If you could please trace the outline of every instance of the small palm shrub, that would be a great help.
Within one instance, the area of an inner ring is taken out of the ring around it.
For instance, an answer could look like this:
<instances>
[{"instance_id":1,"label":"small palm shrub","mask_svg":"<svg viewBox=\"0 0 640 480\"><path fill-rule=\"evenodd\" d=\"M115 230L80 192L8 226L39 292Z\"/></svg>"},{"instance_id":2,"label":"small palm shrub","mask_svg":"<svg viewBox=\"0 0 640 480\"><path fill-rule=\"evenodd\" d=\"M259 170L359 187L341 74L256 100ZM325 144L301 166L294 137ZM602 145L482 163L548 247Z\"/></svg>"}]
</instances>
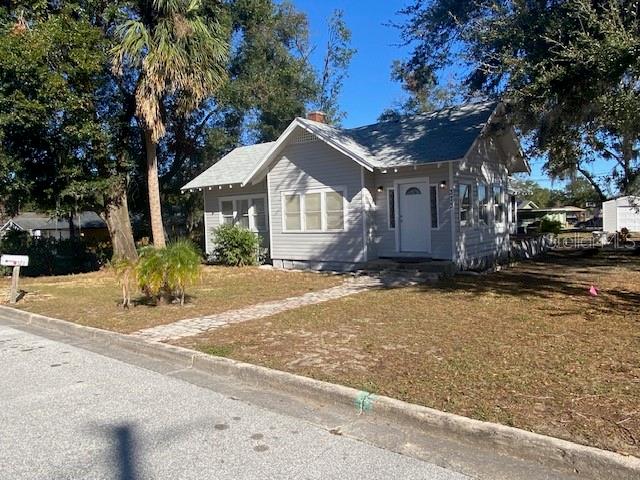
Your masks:
<instances>
[{"instance_id":1,"label":"small palm shrub","mask_svg":"<svg viewBox=\"0 0 640 480\"><path fill-rule=\"evenodd\" d=\"M202 267L200 254L192 242L188 240L180 240L171 243L163 250L165 270L165 282L166 286L176 297L180 299L180 304L184 306L184 297L186 287L193 285L200 280Z\"/></svg>"},{"instance_id":2,"label":"small palm shrub","mask_svg":"<svg viewBox=\"0 0 640 480\"><path fill-rule=\"evenodd\" d=\"M241 266L256 265L258 261L258 256L260 245L260 239L259 235L251 231L241 227L232 225L222 225L214 230L215 239L214 256L217 262L229 266Z\"/></svg>"},{"instance_id":3,"label":"small palm shrub","mask_svg":"<svg viewBox=\"0 0 640 480\"><path fill-rule=\"evenodd\" d=\"M201 258L197 249L189 240L180 240L170 243L167 247L160 249L149 246L142 247L139 252L139 258L135 270L136 279L140 290L147 296L161 301L166 300L179 299L182 306L184 301L186 287L194 284L201 278Z\"/></svg>"}]
</instances>

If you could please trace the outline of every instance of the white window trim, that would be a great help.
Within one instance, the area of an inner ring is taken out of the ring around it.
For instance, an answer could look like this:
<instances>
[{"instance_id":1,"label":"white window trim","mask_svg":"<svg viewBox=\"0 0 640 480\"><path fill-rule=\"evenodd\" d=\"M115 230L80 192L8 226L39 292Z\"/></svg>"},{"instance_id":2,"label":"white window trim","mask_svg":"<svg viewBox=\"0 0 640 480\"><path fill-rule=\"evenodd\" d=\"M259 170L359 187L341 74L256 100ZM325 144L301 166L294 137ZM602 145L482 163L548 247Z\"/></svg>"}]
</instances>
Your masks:
<instances>
[{"instance_id":1,"label":"white window trim","mask_svg":"<svg viewBox=\"0 0 640 480\"><path fill-rule=\"evenodd\" d=\"M249 204L248 212L249 224L249 230L258 233L264 233L269 232L270 228L268 217L268 211L269 207L266 194L254 194L250 195L240 195L221 197L218 198L219 206L219 225L224 225L224 216L222 210L222 202L227 201L231 201L233 205L233 219L237 218L238 214L238 206L237 208L238 201L247 200ZM254 207L251 200L260 199L264 200L264 204L265 212L264 212L266 223L266 230L258 230L255 224L255 218Z\"/></svg>"},{"instance_id":2,"label":"white window trim","mask_svg":"<svg viewBox=\"0 0 640 480\"><path fill-rule=\"evenodd\" d=\"M298 234L303 233L333 233L346 231L347 223L348 203L346 197L347 188L343 186L332 188L328 187L318 188L311 188L303 191L295 190L281 192L281 210L282 232ZM337 193L341 194L343 202L343 227L340 229L327 229L327 222L326 193ZM321 193L321 229L307 230L306 227L305 204L305 194L315 194ZM300 195L300 230L289 230L286 226L285 196Z\"/></svg>"},{"instance_id":3,"label":"white window trim","mask_svg":"<svg viewBox=\"0 0 640 480\"><path fill-rule=\"evenodd\" d=\"M457 189L456 193L458 200L458 223L460 227L465 229L473 227L474 210L473 207L474 203L473 186L473 181L459 181L457 185ZM468 210L467 219L463 222L461 218L462 206L462 199L460 196L460 186L465 184L468 188L469 194L469 206Z\"/></svg>"},{"instance_id":4,"label":"white window trim","mask_svg":"<svg viewBox=\"0 0 640 480\"><path fill-rule=\"evenodd\" d=\"M396 198L396 189L394 184L394 186L387 188L386 200L387 226L389 231L395 231L397 223L395 212L397 211ZM394 196L394 214L392 218L391 211L389 208L390 202L390 198L392 191ZM394 223L392 227L391 223L392 219Z\"/></svg>"},{"instance_id":5,"label":"white window trim","mask_svg":"<svg viewBox=\"0 0 640 480\"><path fill-rule=\"evenodd\" d=\"M441 226L440 217L440 213L439 206L440 208L439 191L439 184L429 184L429 195L431 195L431 188L436 188L436 194L435 198L436 204L436 221L437 227L434 228L432 225L433 221L433 218L430 218L431 224L431 230L440 230ZM432 206L430 202L429 208L430 206L430 210Z\"/></svg>"},{"instance_id":6,"label":"white window trim","mask_svg":"<svg viewBox=\"0 0 640 480\"><path fill-rule=\"evenodd\" d=\"M477 227L486 227L490 226L493 218L493 209L492 198L493 200L492 184L487 183L484 181L476 181L476 198L478 221ZM482 185L485 187L485 201L486 221L480 218L481 207L479 199L479 186Z\"/></svg>"},{"instance_id":7,"label":"white window trim","mask_svg":"<svg viewBox=\"0 0 640 480\"><path fill-rule=\"evenodd\" d=\"M500 226L505 226L507 222L506 218L505 189L503 185L499 183L491 183L491 189L492 213L494 224ZM496 213L498 209L495 203L495 197L494 188L498 187L500 191L500 200L498 204L503 206L503 212L502 219L496 218Z\"/></svg>"}]
</instances>

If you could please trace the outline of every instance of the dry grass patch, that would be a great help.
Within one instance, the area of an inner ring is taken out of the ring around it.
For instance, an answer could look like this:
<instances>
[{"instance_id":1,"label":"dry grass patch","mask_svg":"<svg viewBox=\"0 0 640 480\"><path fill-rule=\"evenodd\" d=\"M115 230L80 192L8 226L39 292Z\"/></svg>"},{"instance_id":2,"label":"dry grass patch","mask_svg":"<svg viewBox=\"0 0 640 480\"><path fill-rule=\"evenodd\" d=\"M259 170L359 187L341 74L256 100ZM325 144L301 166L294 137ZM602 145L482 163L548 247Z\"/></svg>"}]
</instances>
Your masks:
<instances>
[{"instance_id":1,"label":"dry grass patch","mask_svg":"<svg viewBox=\"0 0 640 480\"><path fill-rule=\"evenodd\" d=\"M640 258L631 256L579 257L561 255L490 275L460 277L437 285L370 292L221 329L200 337L179 342L208 352L223 351L232 358L351 386L483 420L493 421L604 448L640 456ZM601 289L598 298L587 295L591 283Z\"/></svg>"},{"instance_id":2,"label":"dry grass patch","mask_svg":"<svg viewBox=\"0 0 640 480\"><path fill-rule=\"evenodd\" d=\"M203 281L187 291L187 302L185 306L173 305L158 306L145 304L143 297L133 297L134 307L126 311L119 306L122 300L121 291L113 274L107 270L93 273L56 277L24 278L20 280L20 288L27 293L16 306L21 309L67 320L84 325L127 333L153 326L170 323L182 319L218 313L267 301L282 299L338 285L343 281L342 277L307 273L278 271L251 267L241 268L207 267L203 269ZM8 288L10 280L4 278L5 287Z\"/></svg>"}]
</instances>

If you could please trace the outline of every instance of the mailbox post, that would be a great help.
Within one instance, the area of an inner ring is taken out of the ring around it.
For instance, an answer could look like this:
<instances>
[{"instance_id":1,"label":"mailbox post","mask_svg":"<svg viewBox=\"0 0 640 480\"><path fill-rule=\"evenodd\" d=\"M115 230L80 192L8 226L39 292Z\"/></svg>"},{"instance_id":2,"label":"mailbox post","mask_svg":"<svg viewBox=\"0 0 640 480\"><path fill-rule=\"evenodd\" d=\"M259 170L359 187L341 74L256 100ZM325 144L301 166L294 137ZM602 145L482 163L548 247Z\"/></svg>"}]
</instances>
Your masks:
<instances>
[{"instance_id":1,"label":"mailbox post","mask_svg":"<svg viewBox=\"0 0 640 480\"><path fill-rule=\"evenodd\" d=\"M12 277L12 281L9 296L9 302L14 305L17 301L18 289L18 283L21 266L28 266L29 261L29 257L24 255L2 255L0 258L0 265L13 267Z\"/></svg>"}]
</instances>

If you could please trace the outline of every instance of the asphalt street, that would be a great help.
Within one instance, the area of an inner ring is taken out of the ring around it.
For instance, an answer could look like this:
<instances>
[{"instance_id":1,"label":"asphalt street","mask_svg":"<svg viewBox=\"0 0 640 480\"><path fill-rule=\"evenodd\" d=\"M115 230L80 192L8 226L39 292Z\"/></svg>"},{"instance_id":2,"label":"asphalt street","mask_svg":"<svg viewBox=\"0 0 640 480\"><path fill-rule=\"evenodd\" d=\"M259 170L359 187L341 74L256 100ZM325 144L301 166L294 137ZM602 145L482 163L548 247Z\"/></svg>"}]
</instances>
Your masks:
<instances>
[{"instance_id":1,"label":"asphalt street","mask_svg":"<svg viewBox=\"0 0 640 480\"><path fill-rule=\"evenodd\" d=\"M419 460L391 452L345 436L335 435L316 425L252 405L215 391L95 353L8 327L0 326L0 479L99 479L122 480L171 479L440 479L463 479L467 477Z\"/></svg>"}]
</instances>

